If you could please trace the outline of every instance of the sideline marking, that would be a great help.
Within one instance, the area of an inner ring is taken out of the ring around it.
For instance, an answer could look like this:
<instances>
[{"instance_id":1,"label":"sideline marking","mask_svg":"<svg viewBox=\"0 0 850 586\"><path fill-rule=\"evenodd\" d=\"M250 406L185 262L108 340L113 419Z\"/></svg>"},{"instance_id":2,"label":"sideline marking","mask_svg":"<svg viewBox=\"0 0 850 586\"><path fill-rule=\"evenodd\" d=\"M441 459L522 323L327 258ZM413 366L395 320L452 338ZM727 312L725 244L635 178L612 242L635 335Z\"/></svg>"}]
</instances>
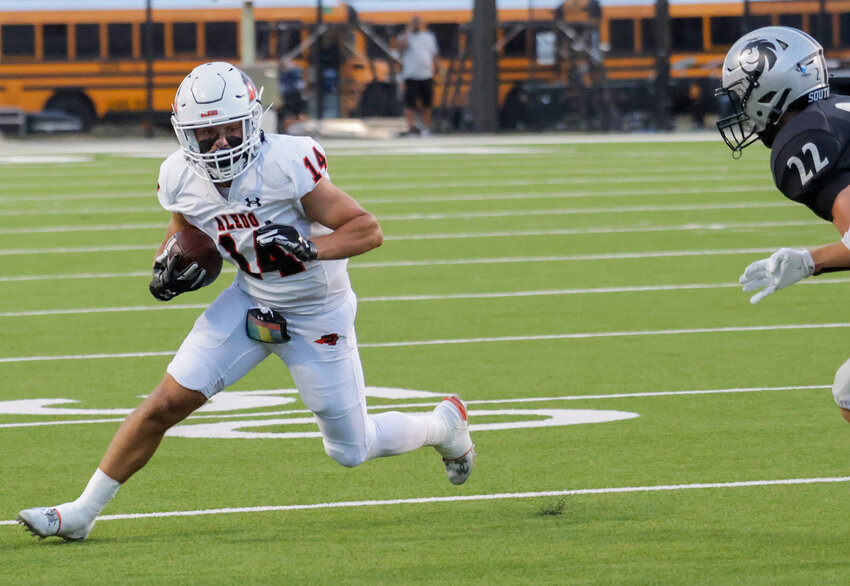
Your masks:
<instances>
[{"instance_id":1,"label":"sideline marking","mask_svg":"<svg viewBox=\"0 0 850 586\"><path fill-rule=\"evenodd\" d=\"M736 488L785 485L800 485L850 482L850 477L795 478L788 479L666 485L598 488L531 492L521 493L501 493L451 496L445 497L426 497L402 499L347 501L341 501L311 504L225 508L198 510L119 514L98 516L97 521L102 521L155 518L198 516L243 513L250 513L379 506L498 500L548 497L671 491L722 488ZM0 521L0 525L16 525L18 521Z\"/></svg>"},{"instance_id":2,"label":"sideline marking","mask_svg":"<svg viewBox=\"0 0 850 586\"><path fill-rule=\"evenodd\" d=\"M444 339L392 342L360 343L358 348L381 348L497 342L535 341L621 337L679 335L714 333L752 332L769 331L819 329L837 329L850 327L850 322L838 322L822 324L794 324L763 326L736 326L713 328L674 329L654 330L552 334L517 336ZM0 363L32 362L41 361L125 358L168 356L175 354L176 350L158 351L63 355L9 357L0 358Z\"/></svg>"}]
</instances>

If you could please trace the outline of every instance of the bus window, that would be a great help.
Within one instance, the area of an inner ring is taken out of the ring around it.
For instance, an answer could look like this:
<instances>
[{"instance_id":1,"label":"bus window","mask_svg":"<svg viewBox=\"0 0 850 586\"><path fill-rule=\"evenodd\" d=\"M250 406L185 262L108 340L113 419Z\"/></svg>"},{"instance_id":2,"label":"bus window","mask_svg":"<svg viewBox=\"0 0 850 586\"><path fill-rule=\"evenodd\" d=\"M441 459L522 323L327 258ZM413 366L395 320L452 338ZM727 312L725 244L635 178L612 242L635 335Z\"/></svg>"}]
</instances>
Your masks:
<instances>
[{"instance_id":1,"label":"bus window","mask_svg":"<svg viewBox=\"0 0 850 586\"><path fill-rule=\"evenodd\" d=\"M100 56L100 47L99 24L76 24L75 29L76 59L98 59Z\"/></svg>"},{"instance_id":2,"label":"bus window","mask_svg":"<svg viewBox=\"0 0 850 586\"><path fill-rule=\"evenodd\" d=\"M750 30L754 30L772 25L772 17L768 14L763 15L751 15L749 18L749 26ZM795 28L802 28L802 22L800 26Z\"/></svg>"},{"instance_id":3,"label":"bus window","mask_svg":"<svg viewBox=\"0 0 850 586\"><path fill-rule=\"evenodd\" d=\"M449 58L457 56L458 50L459 25L456 23L430 23L427 27L435 35L437 42L440 56Z\"/></svg>"},{"instance_id":4,"label":"bus window","mask_svg":"<svg viewBox=\"0 0 850 586\"><path fill-rule=\"evenodd\" d=\"M110 23L108 26L108 57L115 59L128 58L132 57L132 24L128 23Z\"/></svg>"},{"instance_id":5,"label":"bus window","mask_svg":"<svg viewBox=\"0 0 850 586\"><path fill-rule=\"evenodd\" d=\"M197 31L196 24L192 22L176 22L172 25L173 47L174 54L186 54L197 55Z\"/></svg>"},{"instance_id":6,"label":"bus window","mask_svg":"<svg viewBox=\"0 0 850 586\"><path fill-rule=\"evenodd\" d=\"M711 45L715 47L725 48L733 45L740 35L743 18L738 16L719 16L710 18Z\"/></svg>"},{"instance_id":7,"label":"bus window","mask_svg":"<svg viewBox=\"0 0 850 586\"><path fill-rule=\"evenodd\" d=\"M47 24L42 27L43 41L43 52L45 60L66 60L68 57L68 30L66 24Z\"/></svg>"},{"instance_id":8,"label":"bus window","mask_svg":"<svg viewBox=\"0 0 850 586\"><path fill-rule=\"evenodd\" d=\"M642 53L654 53L657 48L657 44L656 23L655 19L649 18L641 19Z\"/></svg>"},{"instance_id":9,"label":"bus window","mask_svg":"<svg viewBox=\"0 0 850 586\"><path fill-rule=\"evenodd\" d=\"M780 14L778 19L779 23L779 26L784 26L796 28L802 30L803 28L803 18L801 14Z\"/></svg>"},{"instance_id":10,"label":"bus window","mask_svg":"<svg viewBox=\"0 0 850 586\"><path fill-rule=\"evenodd\" d=\"M842 47L850 46L850 12L844 12L839 15L839 34L840 32L839 42Z\"/></svg>"},{"instance_id":11,"label":"bus window","mask_svg":"<svg viewBox=\"0 0 850 586\"><path fill-rule=\"evenodd\" d=\"M237 22L208 22L204 24L205 30L205 48L204 53L207 57L218 58L234 58L238 56L237 47L238 34L237 31Z\"/></svg>"},{"instance_id":12,"label":"bus window","mask_svg":"<svg viewBox=\"0 0 850 586\"><path fill-rule=\"evenodd\" d=\"M527 37L526 30L523 29L506 42L502 50L502 55L505 57L527 57ZM509 34L514 29L513 25L508 25L503 27L502 36Z\"/></svg>"},{"instance_id":13,"label":"bus window","mask_svg":"<svg viewBox=\"0 0 850 586\"><path fill-rule=\"evenodd\" d=\"M4 57L33 57L35 54L35 29L34 25L3 25L0 31L2 35L2 52Z\"/></svg>"},{"instance_id":14,"label":"bus window","mask_svg":"<svg viewBox=\"0 0 850 586\"><path fill-rule=\"evenodd\" d=\"M687 18L675 18L671 19L671 49L674 51L702 51L704 47L702 24L702 17L689 17Z\"/></svg>"},{"instance_id":15,"label":"bus window","mask_svg":"<svg viewBox=\"0 0 850 586\"><path fill-rule=\"evenodd\" d=\"M609 43L611 52L625 52L632 53L635 49L635 44L634 23L633 19L612 19L609 24Z\"/></svg>"},{"instance_id":16,"label":"bus window","mask_svg":"<svg viewBox=\"0 0 850 586\"><path fill-rule=\"evenodd\" d=\"M825 14L822 19L820 13L810 14L810 34L818 40L824 48L833 48L833 23L831 14Z\"/></svg>"},{"instance_id":17,"label":"bus window","mask_svg":"<svg viewBox=\"0 0 850 586\"><path fill-rule=\"evenodd\" d=\"M164 39L164 24L159 22L152 22L151 27L152 56L156 58L162 58L165 56ZM147 57L146 35L148 24L146 21L141 24L141 29L142 57Z\"/></svg>"},{"instance_id":18,"label":"bus window","mask_svg":"<svg viewBox=\"0 0 850 586\"><path fill-rule=\"evenodd\" d=\"M535 55L537 63L541 65L553 65L556 61L556 37L554 31L538 31L535 35Z\"/></svg>"},{"instance_id":19,"label":"bus window","mask_svg":"<svg viewBox=\"0 0 850 586\"><path fill-rule=\"evenodd\" d=\"M301 42L301 24L296 22L281 21L277 23L278 33L278 38L277 55L279 58L286 54L290 51L298 47Z\"/></svg>"},{"instance_id":20,"label":"bus window","mask_svg":"<svg viewBox=\"0 0 850 586\"><path fill-rule=\"evenodd\" d=\"M255 21L255 55L258 60L268 60L273 58L271 51L271 23L268 21Z\"/></svg>"}]
</instances>

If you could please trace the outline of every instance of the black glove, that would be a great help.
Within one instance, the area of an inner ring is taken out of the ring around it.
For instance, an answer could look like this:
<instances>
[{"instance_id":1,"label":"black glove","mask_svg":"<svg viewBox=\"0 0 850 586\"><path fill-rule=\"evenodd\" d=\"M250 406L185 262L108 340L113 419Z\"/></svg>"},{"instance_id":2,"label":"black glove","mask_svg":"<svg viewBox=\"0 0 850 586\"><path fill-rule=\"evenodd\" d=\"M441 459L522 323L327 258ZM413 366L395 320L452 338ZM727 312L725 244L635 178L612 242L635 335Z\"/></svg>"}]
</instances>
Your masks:
<instances>
[{"instance_id":1,"label":"black glove","mask_svg":"<svg viewBox=\"0 0 850 586\"><path fill-rule=\"evenodd\" d=\"M259 246L264 247L273 245L277 245L287 252L301 261L308 261L317 259L318 251L316 245L311 241L303 237L294 227L280 224L266 224L256 231L256 241Z\"/></svg>"},{"instance_id":2,"label":"black glove","mask_svg":"<svg viewBox=\"0 0 850 586\"><path fill-rule=\"evenodd\" d=\"M201 269L197 263L193 263L182 271L177 273L176 267L182 257L178 254L169 257L165 252L156 258L153 268L153 276L149 286L151 294L160 301L168 301L182 293L195 290L200 288L206 275L206 269Z\"/></svg>"}]
</instances>

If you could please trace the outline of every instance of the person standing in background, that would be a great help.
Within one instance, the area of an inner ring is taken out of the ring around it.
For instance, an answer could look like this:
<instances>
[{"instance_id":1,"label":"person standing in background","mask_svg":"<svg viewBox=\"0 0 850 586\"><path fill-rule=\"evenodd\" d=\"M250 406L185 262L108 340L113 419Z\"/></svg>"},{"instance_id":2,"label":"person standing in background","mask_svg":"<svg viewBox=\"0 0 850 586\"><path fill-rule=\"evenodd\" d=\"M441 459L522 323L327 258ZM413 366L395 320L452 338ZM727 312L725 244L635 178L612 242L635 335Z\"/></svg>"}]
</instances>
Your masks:
<instances>
[{"instance_id":1,"label":"person standing in background","mask_svg":"<svg viewBox=\"0 0 850 586\"><path fill-rule=\"evenodd\" d=\"M438 68L438 59L439 51L435 35L424 27L420 16L414 16L403 32L398 37L398 45L402 55L402 77L404 85L404 113L407 129L401 136L429 135L430 131L434 76ZM417 114L421 123L417 127Z\"/></svg>"}]
</instances>

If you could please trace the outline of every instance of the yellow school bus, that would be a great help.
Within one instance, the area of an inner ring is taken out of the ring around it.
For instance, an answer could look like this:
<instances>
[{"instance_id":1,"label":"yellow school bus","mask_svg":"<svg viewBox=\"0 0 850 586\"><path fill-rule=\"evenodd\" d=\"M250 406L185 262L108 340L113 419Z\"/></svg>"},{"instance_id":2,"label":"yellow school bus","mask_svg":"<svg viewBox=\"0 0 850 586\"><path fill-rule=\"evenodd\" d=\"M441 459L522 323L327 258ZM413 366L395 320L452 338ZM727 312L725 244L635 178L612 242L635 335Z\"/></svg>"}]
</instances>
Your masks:
<instances>
[{"instance_id":1,"label":"yellow school bus","mask_svg":"<svg viewBox=\"0 0 850 586\"><path fill-rule=\"evenodd\" d=\"M32 113L48 109L66 111L88 124L95 120L144 113L147 109L150 89L153 110L162 117L171 111L171 104L177 87L188 72L197 65L212 60L240 62L242 8L239 3L219 4L189 0L178 3L184 8L153 8L149 26L143 2L140 9L112 9L102 7L128 4L116 2L64 2L65 9L38 10L39 0L18 3L32 9L0 12L0 108L17 109ZM276 7L258 7L254 11L257 60L265 60L295 50L302 64L306 54L296 50L307 38L319 15L314 2L286 2ZM321 21L330 24L345 22L348 17L347 7L339 3L326 1ZM150 38L151 71L149 77L146 38Z\"/></svg>"}]
</instances>

